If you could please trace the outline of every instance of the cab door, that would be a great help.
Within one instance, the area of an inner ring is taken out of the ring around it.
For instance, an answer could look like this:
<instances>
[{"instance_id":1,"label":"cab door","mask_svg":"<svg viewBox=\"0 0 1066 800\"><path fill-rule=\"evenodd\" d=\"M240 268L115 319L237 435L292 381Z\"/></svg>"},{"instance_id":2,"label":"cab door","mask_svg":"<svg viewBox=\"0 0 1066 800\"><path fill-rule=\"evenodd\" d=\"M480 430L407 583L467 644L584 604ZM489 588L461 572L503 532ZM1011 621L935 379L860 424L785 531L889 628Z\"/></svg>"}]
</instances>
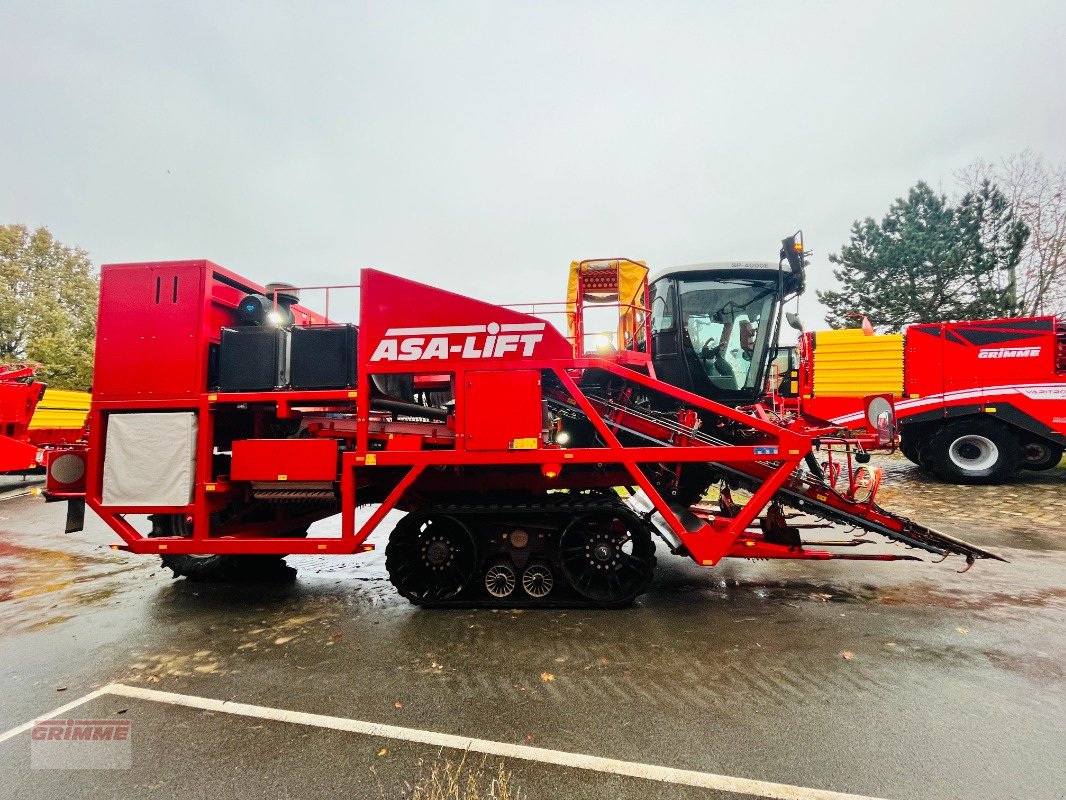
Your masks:
<instances>
[{"instance_id":1,"label":"cab door","mask_svg":"<svg viewBox=\"0 0 1066 800\"><path fill-rule=\"evenodd\" d=\"M680 317L677 302L676 282L668 277L651 284L649 291L651 318L652 360L658 378L671 385L687 388L687 372L680 361L678 349L678 321Z\"/></svg>"},{"instance_id":2,"label":"cab door","mask_svg":"<svg viewBox=\"0 0 1066 800\"><path fill-rule=\"evenodd\" d=\"M768 380L777 385L773 387L778 395L782 397L793 398L798 396L799 390L799 358L796 345L778 347L774 358L771 363L771 372Z\"/></svg>"}]
</instances>

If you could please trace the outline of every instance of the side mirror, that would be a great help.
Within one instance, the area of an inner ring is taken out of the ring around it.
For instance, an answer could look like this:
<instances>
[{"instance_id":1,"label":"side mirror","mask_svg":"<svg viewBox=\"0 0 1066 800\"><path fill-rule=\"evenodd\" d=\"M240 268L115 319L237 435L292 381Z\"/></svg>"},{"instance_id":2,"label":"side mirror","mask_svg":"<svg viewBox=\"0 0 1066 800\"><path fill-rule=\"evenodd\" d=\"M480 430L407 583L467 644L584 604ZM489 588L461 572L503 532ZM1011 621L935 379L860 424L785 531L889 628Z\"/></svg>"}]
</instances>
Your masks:
<instances>
[{"instance_id":1,"label":"side mirror","mask_svg":"<svg viewBox=\"0 0 1066 800\"><path fill-rule=\"evenodd\" d=\"M879 445L888 447L895 443L896 435L896 424L893 401L890 395L877 395L865 398L865 415L868 428L871 432L876 433Z\"/></svg>"},{"instance_id":2,"label":"side mirror","mask_svg":"<svg viewBox=\"0 0 1066 800\"><path fill-rule=\"evenodd\" d=\"M802 231L797 231L796 233L782 240L782 248L780 252L780 260L788 263L791 276L789 288L797 294L802 294L805 287L805 269L807 265L806 252L804 248Z\"/></svg>"},{"instance_id":3,"label":"side mirror","mask_svg":"<svg viewBox=\"0 0 1066 800\"><path fill-rule=\"evenodd\" d=\"M879 444L886 446L894 445L895 439L895 426L893 417L891 412L882 412L877 419L877 432Z\"/></svg>"},{"instance_id":4,"label":"side mirror","mask_svg":"<svg viewBox=\"0 0 1066 800\"><path fill-rule=\"evenodd\" d=\"M787 261L793 274L798 275L802 275L806 266L805 254L802 231L797 231L796 233L782 240L782 244L781 257Z\"/></svg>"}]
</instances>

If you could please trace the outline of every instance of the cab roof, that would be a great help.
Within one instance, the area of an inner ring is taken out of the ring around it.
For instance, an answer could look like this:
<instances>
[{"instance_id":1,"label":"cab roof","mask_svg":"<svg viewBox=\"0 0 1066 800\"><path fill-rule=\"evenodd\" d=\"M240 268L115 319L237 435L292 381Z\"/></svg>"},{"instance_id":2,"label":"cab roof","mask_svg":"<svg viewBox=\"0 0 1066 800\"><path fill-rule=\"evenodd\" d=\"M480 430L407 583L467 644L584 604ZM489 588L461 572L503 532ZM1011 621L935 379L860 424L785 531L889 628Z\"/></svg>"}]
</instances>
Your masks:
<instances>
[{"instance_id":1,"label":"cab roof","mask_svg":"<svg viewBox=\"0 0 1066 800\"><path fill-rule=\"evenodd\" d=\"M769 274L776 274L779 270L779 265L775 262L741 261L723 261L719 262L709 262L663 268L654 272L648 282L653 283L660 279L689 273L710 272L765 272ZM788 269L785 269L786 275L790 274Z\"/></svg>"}]
</instances>

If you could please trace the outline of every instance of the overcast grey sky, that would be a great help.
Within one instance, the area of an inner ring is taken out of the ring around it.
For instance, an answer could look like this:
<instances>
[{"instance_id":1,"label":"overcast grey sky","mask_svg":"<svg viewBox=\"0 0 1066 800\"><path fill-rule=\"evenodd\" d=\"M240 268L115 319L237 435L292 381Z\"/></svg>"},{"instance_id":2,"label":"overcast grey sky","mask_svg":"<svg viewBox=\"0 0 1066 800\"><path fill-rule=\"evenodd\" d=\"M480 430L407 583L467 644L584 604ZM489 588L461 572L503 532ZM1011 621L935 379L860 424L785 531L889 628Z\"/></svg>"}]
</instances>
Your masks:
<instances>
[{"instance_id":1,"label":"overcast grey sky","mask_svg":"<svg viewBox=\"0 0 1066 800\"><path fill-rule=\"evenodd\" d=\"M775 260L781 237L801 226L814 253L812 284L821 289L833 283L826 254L839 249L854 218L877 215L919 178L952 189L952 171L980 156L992 160L1029 146L1055 160L1066 158L1066 2L649 2L133 3L0 0L0 221L49 226L61 240L87 248L96 263L206 257L258 280L351 283L359 266L374 266L496 302L562 298L570 259L624 254L656 266L734 258ZM822 326L811 291L803 306L809 325Z\"/></svg>"}]
</instances>

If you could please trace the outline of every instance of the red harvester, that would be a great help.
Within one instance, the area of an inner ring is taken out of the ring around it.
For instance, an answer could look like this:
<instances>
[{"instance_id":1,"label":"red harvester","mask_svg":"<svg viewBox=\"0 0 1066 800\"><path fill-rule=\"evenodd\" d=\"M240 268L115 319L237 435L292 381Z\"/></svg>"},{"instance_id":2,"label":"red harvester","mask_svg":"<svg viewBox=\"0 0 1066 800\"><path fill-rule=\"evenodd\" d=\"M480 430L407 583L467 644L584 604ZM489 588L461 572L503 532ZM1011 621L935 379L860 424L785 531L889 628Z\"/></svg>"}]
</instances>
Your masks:
<instances>
[{"instance_id":1,"label":"red harvester","mask_svg":"<svg viewBox=\"0 0 1066 800\"><path fill-rule=\"evenodd\" d=\"M359 275L359 326L334 324L328 317L330 298L355 287L325 289L325 315L299 303L317 289L259 285L207 261L111 265L103 267L94 384L84 485L48 483L52 499L71 499L68 527L77 529L83 501L111 526L131 552L158 554L177 575L220 575L243 559L290 554L350 554L374 549L366 540L390 510L407 512L390 534L385 558L391 579L403 596L422 605L624 605L647 587L655 565L654 536L670 550L709 567L725 557L897 560L923 553L973 560L998 556L877 507L870 485L837 490L825 479L811 449L818 446L852 454L854 440L815 437L780 425L758 403L776 344L781 303L802 290L805 262L799 237L788 238L778 263L706 265L669 271L650 288L644 264L620 258L572 264L569 302L538 306L567 319L574 334L568 339L540 315L478 301L368 268ZM820 539L810 533L825 525L801 521L785 510L860 527L877 538ZM595 354L586 354L593 307L616 307L617 326ZM339 536L308 535L311 523L340 513ZM712 485L720 488L716 507L699 502ZM357 525L356 509L376 503L367 521ZM751 493L745 503L733 499L738 487Z\"/></svg>"},{"instance_id":2,"label":"red harvester","mask_svg":"<svg viewBox=\"0 0 1066 800\"><path fill-rule=\"evenodd\" d=\"M865 335L859 329L805 333L800 339L798 368L792 393L802 414L855 430L867 428L862 398L875 393L893 397L903 455L945 480L960 483L998 483L1021 470L1048 470L1060 464L1066 444L1066 328L1052 316L910 325L903 334Z\"/></svg>"}]
</instances>

